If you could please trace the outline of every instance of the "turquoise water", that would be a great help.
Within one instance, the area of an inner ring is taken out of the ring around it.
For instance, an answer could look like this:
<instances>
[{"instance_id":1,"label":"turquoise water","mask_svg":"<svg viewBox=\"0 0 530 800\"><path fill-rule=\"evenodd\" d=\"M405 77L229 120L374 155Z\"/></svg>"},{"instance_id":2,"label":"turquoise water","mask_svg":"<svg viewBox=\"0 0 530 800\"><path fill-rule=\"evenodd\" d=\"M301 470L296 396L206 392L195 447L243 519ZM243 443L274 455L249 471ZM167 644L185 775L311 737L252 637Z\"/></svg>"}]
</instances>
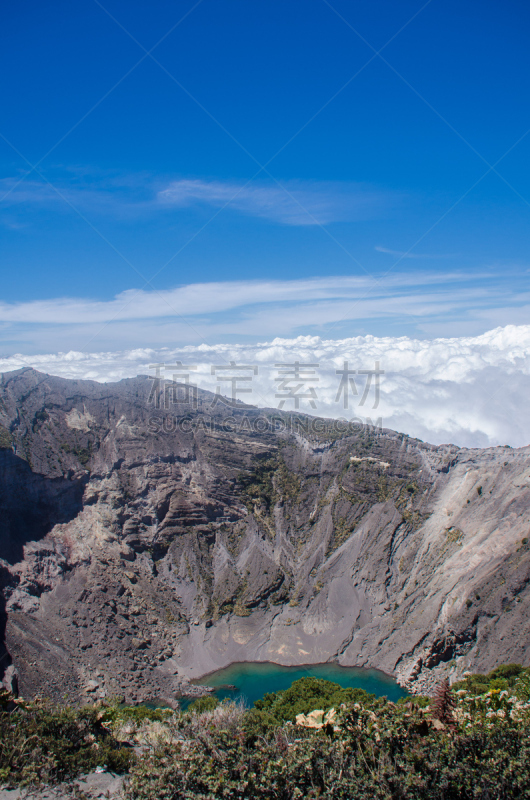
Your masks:
<instances>
[{"instance_id":1,"label":"turquoise water","mask_svg":"<svg viewBox=\"0 0 530 800\"><path fill-rule=\"evenodd\" d=\"M218 688L215 694L219 699L243 700L246 706L252 706L255 701L262 698L264 694L289 688L294 681L304 677L313 677L322 678L337 683L343 687L361 688L378 696L385 696L394 702L407 694L394 679L377 670L352 667L343 667L335 663L326 663L311 665L288 667L269 662L245 662L236 663L194 681L195 683ZM235 690L224 688L227 684L235 686Z\"/></svg>"}]
</instances>

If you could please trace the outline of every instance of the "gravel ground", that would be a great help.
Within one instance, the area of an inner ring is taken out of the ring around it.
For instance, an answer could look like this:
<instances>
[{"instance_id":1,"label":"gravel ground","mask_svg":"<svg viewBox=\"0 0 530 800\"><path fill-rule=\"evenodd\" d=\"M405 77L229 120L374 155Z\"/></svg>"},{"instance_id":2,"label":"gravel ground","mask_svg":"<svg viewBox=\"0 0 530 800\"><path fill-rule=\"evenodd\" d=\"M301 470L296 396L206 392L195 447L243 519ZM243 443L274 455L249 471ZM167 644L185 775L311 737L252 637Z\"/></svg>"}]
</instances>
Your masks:
<instances>
[{"instance_id":1,"label":"gravel ground","mask_svg":"<svg viewBox=\"0 0 530 800\"><path fill-rule=\"evenodd\" d=\"M111 773L103 773L93 773L66 784L62 784L30 790L26 789L0 789L0 800L96 800L100 798L107 800L121 800L124 778Z\"/></svg>"}]
</instances>

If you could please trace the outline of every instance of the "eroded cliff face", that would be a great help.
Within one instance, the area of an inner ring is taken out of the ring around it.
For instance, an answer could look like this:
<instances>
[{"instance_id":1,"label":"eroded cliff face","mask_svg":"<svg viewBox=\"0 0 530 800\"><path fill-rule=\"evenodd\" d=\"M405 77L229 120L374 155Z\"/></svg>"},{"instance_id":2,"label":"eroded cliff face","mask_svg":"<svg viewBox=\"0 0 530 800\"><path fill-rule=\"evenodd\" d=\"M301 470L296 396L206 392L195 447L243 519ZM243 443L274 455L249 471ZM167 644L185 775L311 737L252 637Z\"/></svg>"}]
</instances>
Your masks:
<instances>
[{"instance_id":1,"label":"eroded cliff face","mask_svg":"<svg viewBox=\"0 0 530 800\"><path fill-rule=\"evenodd\" d=\"M0 390L0 583L5 611L0 604L0 632L5 624L6 649L0 651L0 670L13 660L23 695L39 694L59 699L122 694L130 701L155 697L172 698L193 678L237 660L269 660L288 665L337 659L341 664L378 667L418 690L428 690L442 673L457 676L467 669L489 669L502 660L529 663L530 497L530 449L461 450L453 446L434 447L393 432L362 428L338 432L332 423L247 407L228 408L201 391L197 408L175 400L175 390L149 397L154 385L146 376L107 385L48 377L29 369L3 375Z\"/></svg>"}]
</instances>

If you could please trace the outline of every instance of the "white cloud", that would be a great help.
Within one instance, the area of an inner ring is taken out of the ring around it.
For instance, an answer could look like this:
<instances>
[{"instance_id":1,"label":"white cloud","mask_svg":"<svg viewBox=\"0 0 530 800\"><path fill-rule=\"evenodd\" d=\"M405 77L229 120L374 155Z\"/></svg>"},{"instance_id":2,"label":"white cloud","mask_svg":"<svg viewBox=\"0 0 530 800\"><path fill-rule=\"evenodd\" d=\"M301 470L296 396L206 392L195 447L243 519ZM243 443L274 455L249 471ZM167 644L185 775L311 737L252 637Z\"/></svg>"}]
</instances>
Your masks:
<instances>
[{"instance_id":1,"label":"white cloud","mask_svg":"<svg viewBox=\"0 0 530 800\"><path fill-rule=\"evenodd\" d=\"M54 352L68 348L75 350L117 350L147 346L155 348L190 344L271 339L280 336L293 338L300 334L316 334L330 338L375 330L389 334L405 332L425 336L471 336L504 324L523 324L529 319L530 293L502 287L502 279L492 274L480 280L457 273L392 273L382 279L365 276L341 276L292 280L258 280L191 284L161 291L128 289L111 299L60 298L13 303L0 303L0 340L4 352Z\"/></svg>"},{"instance_id":2,"label":"white cloud","mask_svg":"<svg viewBox=\"0 0 530 800\"><path fill-rule=\"evenodd\" d=\"M184 207L200 203L219 208L226 206L242 213L290 225L317 225L343 220L366 220L380 215L381 211L389 205L390 195L381 193L363 186L349 183L317 182L312 183L288 181L281 184L253 181L247 184L223 181L207 181L200 179L182 179L173 182L158 194L159 203L167 206Z\"/></svg>"},{"instance_id":3,"label":"white cloud","mask_svg":"<svg viewBox=\"0 0 530 800\"><path fill-rule=\"evenodd\" d=\"M300 402L300 410L323 416L382 418L383 425L434 443L453 442L462 446L525 445L530 443L530 417L526 412L530 388L530 324L495 329L478 336L423 340L406 337L384 337L362 336L337 340L310 336L279 338L259 344L238 344L190 345L177 348L145 348L93 353L70 352L42 355L16 355L0 360L0 368L3 372L27 366L56 375L107 381L149 373L149 365L156 363L174 364L178 360L198 367L196 373L198 386L214 391L217 384L210 366L230 363L259 365L259 373L252 382L253 395L240 395L241 399L260 406L277 407L279 402L276 364L297 361L320 364L313 383L317 396L317 410ZM377 360L385 374L381 378L380 406L374 410L374 391L370 390L365 406L358 406L365 378L354 375L360 395L350 398L349 408L345 410L340 402L335 402L340 377L335 371L342 368L345 360L351 369L373 369ZM288 401L284 408L291 408L294 402Z\"/></svg>"},{"instance_id":4,"label":"white cloud","mask_svg":"<svg viewBox=\"0 0 530 800\"><path fill-rule=\"evenodd\" d=\"M382 191L366 185L347 182L284 181L280 184L272 180L252 179L246 182L184 178L169 181L142 174L131 176L57 169L50 172L49 182L31 175L0 178L0 194L4 208L9 207L12 215L19 208L27 213L28 207L41 208L74 207L93 213L132 218L193 206L204 205L220 209L225 207L236 212L282 224L298 226L317 225L346 220L351 221L374 220L402 201L398 192Z\"/></svg>"},{"instance_id":5,"label":"white cloud","mask_svg":"<svg viewBox=\"0 0 530 800\"><path fill-rule=\"evenodd\" d=\"M299 309L301 314L321 323L342 318L354 319L389 315L399 313L432 314L436 303L440 310L455 309L500 299L499 287L473 286L455 292L452 284L468 282L469 276L454 272L445 274L419 273L412 274L394 273L381 278L365 276L358 277L342 276L293 280L226 281L187 285L168 290L129 289L106 301L67 297L14 303L0 303L0 323L41 323L64 324L103 323L115 320L137 320L167 317L198 317L251 307L265 307L274 304L288 304ZM523 302L524 295L520 292L516 296L519 303Z\"/></svg>"},{"instance_id":6,"label":"white cloud","mask_svg":"<svg viewBox=\"0 0 530 800\"><path fill-rule=\"evenodd\" d=\"M374 246L376 251L398 257L401 259L427 259L450 258L454 257L457 254L434 254L416 253L412 251L402 251L390 249L380 246Z\"/></svg>"}]
</instances>

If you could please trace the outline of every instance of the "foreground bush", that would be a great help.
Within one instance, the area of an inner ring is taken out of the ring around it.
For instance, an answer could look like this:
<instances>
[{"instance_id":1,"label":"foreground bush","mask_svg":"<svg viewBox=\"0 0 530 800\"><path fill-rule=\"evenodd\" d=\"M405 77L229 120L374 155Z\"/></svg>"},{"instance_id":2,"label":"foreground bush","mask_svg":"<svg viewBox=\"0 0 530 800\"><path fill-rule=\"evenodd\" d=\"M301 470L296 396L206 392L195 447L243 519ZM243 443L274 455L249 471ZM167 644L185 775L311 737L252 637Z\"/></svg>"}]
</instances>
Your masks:
<instances>
[{"instance_id":1,"label":"foreground bush","mask_svg":"<svg viewBox=\"0 0 530 800\"><path fill-rule=\"evenodd\" d=\"M104 765L114 772L126 772L130 766L132 759L131 750L118 743L102 724L102 710L95 707L76 709L69 708L57 709L45 703L19 703L9 711L7 704L0 706L0 784L11 785L24 785L48 783L75 777Z\"/></svg>"},{"instance_id":2,"label":"foreground bush","mask_svg":"<svg viewBox=\"0 0 530 800\"><path fill-rule=\"evenodd\" d=\"M56 709L43 703L5 702L3 709L0 695L0 783L26 785L60 781L105 765L110 771L129 771L126 800L261 800L312 800L487 800L530 799L530 702L525 694L528 671L511 665L455 690L443 681L432 699L413 699L395 704L362 692L344 696L335 684L308 678L296 682L290 689L267 696L250 711L235 703L199 703L184 713L143 707L128 709L115 704L81 709ZM131 758L130 749L121 747L118 737L142 747L143 755ZM512 681L510 690L499 687L498 681ZM477 694L477 684L488 690Z\"/></svg>"},{"instance_id":3,"label":"foreground bush","mask_svg":"<svg viewBox=\"0 0 530 800\"><path fill-rule=\"evenodd\" d=\"M436 716L436 706L424 711L415 704L381 703L376 710L355 703L341 710L336 724L315 732L290 724L274 727L258 736L248 730L247 713L228 703L207 714L181 716L174 726L171 742L165 742L137 762L132 768L128 800L211 800L215 798L261 798L268 800L290 800L294 798L311 798L351 800L439 799L450 800L503 800L507 798L530 798L530 723L527 707L492 710L485 697L482 708L472 712L463 695L459 695L450 725L444 725Z\"/></svg>"}]
</instances>

